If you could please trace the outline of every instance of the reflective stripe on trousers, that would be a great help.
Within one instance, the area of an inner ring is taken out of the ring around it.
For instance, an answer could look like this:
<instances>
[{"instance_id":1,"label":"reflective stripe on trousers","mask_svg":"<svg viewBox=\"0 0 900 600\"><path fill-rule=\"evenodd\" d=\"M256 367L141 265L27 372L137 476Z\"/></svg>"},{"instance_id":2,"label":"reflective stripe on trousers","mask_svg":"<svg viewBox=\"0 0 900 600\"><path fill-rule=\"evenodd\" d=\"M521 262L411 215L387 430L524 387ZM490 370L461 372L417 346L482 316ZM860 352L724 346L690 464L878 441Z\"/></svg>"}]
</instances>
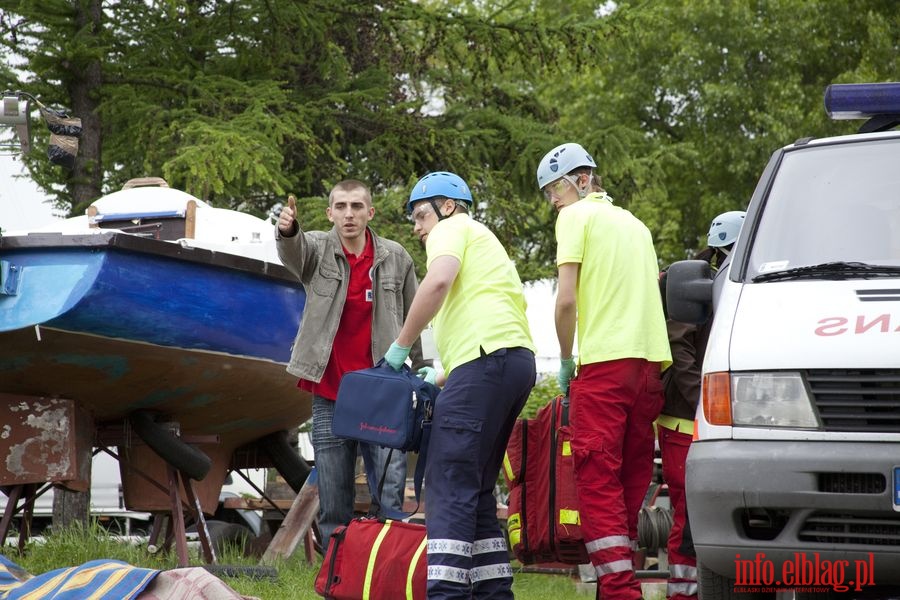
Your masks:
<instances>
[{"instance_id":1,"label":"reflective stripe on trousers","mask_svg":"<svg viewBox=\"0 0 900 600\"><path fill-rule=\"evenodd\" d=\"M586 543L585 546L588 553L591 554L600 550L611 548L618 546L623 547L632 548L632 541L626 536L608 536L603 538L599 538Z\"/></svg>"},{"instance_id":2,"label":"reflective stripe on trousers","mask_svg":"<svg viewBox=\"0 0 900 600\"><path fill-rule=\"evenodd\" d=\"M508 548L505 540L501 537L480 540L477 540L474 544L458 540L443 539L435 540L428 540L427 549L429 556L442 554L459 556L466 558L474 558L495 553L500 555L492 559L486 556L488 560L479 566L474 567L468 571L462 568L437 565L429 566L427 578L464 584L505 577L512 577L513 573L508 561Z\"/></svg>"},{"instance_id":3,"label":"reflective stripe on trousers","mask_svg":"<svg viewBox=\"0 0 900 600\"><path fill-rule=\"evenodd\" d=\"M697 584L698 571L695 566L679 564L669 564L670 577L667 583L667 597L671 600L687 600L696 598L698 591L698 582Z\"/></svg>"},{"instance_id":4,"label":"reflective stripe on trousers","mask_svg":"<svg viewBox=\"0 0 900 600\"><path fill-rule=\"evenodd\" d=\"M671 600L678 600L696 598L698 593L698 585L696 581L691 582L687 581L675 582L669 581L667 584L667 598Z\"/></svg>"}]
</instances>

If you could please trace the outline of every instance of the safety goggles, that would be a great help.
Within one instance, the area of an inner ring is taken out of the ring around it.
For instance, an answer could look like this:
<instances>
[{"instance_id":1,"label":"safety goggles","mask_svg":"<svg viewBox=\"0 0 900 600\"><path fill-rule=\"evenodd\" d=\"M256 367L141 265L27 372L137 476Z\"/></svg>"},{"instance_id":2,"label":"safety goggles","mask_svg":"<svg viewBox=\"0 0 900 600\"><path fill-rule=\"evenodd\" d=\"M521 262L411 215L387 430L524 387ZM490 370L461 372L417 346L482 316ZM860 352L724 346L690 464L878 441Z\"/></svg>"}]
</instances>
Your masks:
<instances>
[{"instance_id":1,"label":"safety goggles","mask_svg":"<svg viewBox=\"0 0 900 600\"><path fill-rule=\"evenodd\" d=\"M554 196L558 198L565 192L568 183L577 189L577 185L575 179L565 174L563 177L549 184L542 189L543 194L546 200L551 201Z\"/></svg>"},{"instance_id":2,"label":"safety goggles","mask_svg":"<svg viewBox=\"0 0 900 600\"><path fill-rule=\"evenodd\" d=\"M434 212L434 210L430 204L423 203L414 209L412 213L407 214L408 221L414 224L417 223L424 223L425 220L430 213Z\"/></svg>"}]
</instances>

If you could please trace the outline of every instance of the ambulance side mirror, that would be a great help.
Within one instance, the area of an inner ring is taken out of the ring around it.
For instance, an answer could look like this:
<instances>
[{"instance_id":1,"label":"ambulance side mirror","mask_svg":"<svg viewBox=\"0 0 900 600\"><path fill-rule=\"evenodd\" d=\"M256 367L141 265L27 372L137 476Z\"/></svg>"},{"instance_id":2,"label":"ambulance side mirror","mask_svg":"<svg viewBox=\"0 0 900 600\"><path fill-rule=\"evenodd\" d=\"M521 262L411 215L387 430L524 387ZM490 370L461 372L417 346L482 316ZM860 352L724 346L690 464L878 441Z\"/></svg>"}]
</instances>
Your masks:
<instances>
[{"instance_id":1,"label":"ambulance side mirror","mask_svg":"<svg viewBox=\"0 0 900 600\"><path fill-rule=\"evenodd\" d=\"M686 323L701 324L708 320L712 312L713 288L712 270L708 262L701 260L678 261L671 265L667 271L666 294L666 304L669 317L674 320Z\"/></svg>"}]
</instances>

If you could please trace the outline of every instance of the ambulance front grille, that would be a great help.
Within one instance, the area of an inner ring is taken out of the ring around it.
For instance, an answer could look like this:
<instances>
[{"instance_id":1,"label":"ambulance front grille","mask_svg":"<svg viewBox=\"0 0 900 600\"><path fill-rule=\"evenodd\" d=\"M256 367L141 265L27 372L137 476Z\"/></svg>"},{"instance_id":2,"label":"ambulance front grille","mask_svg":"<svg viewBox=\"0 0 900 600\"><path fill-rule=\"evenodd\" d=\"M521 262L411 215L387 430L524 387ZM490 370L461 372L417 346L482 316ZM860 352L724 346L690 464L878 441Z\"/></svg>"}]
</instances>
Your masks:
<instances>
[{"instance_id":1,"label":"ambulance front grille","mask_svg":"<svg viewBox=\"0 0 900 600\"><path fill-rule=\"evenodd\" d=\"M895 518L872 517L849 514L823 513L813 513L804 523L798 536L801 541L829 544L856 544L900 546L900 522Z\"/></svg>"},{"instance_id":2,"label":"ambulance front grille","mask_svg":"<svg viewBox=\"0 0 900 600\"><path fill-rule=\"evenodd\" d=\"M866 370L811 370L807 372L807 380L825 431L900 433L900 369Z\"/></svg>"},{"instance_id":3,"label":"ambulance front grille","mask_svg":"<svg viewBox=\"0 0 900 600\"><path fill-rule=\"evenodd\" d=\"M824 472L818 474L818 488L819 492L846 494L882 494L886 489L886 477L879 473L852 473Z\"/></svg>"}]
</instances>

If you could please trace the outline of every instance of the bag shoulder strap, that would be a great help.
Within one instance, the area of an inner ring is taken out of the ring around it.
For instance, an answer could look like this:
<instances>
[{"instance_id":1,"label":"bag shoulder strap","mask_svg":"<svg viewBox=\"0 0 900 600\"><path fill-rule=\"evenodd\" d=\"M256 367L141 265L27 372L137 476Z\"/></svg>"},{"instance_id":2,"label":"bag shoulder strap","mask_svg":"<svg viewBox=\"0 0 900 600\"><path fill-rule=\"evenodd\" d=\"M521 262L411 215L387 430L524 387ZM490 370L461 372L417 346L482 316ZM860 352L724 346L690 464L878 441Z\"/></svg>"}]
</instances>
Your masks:
<instances>
[{"instance_id":1,"label":"bag shoulder strap","mask_svg":"<svg viewBox=\"0 0 900 600\"><path fill-rule=\"evenodd\" d=\"M376 477L375 466L370 460L364 460L368 482L377 481L377 496L373 497L372 501L377 507L377 516L398 521L402 521L412 516L418 511L427 460L427 452L430 436L431 424L428 422L423 424L423 432L421 444L414 475L414 491L416 503L416 508L410 513L398 511L381 506L380 498L382 493L387 472L394 449L389 452L381 478Z\"/></svg>"}]
</instances>

